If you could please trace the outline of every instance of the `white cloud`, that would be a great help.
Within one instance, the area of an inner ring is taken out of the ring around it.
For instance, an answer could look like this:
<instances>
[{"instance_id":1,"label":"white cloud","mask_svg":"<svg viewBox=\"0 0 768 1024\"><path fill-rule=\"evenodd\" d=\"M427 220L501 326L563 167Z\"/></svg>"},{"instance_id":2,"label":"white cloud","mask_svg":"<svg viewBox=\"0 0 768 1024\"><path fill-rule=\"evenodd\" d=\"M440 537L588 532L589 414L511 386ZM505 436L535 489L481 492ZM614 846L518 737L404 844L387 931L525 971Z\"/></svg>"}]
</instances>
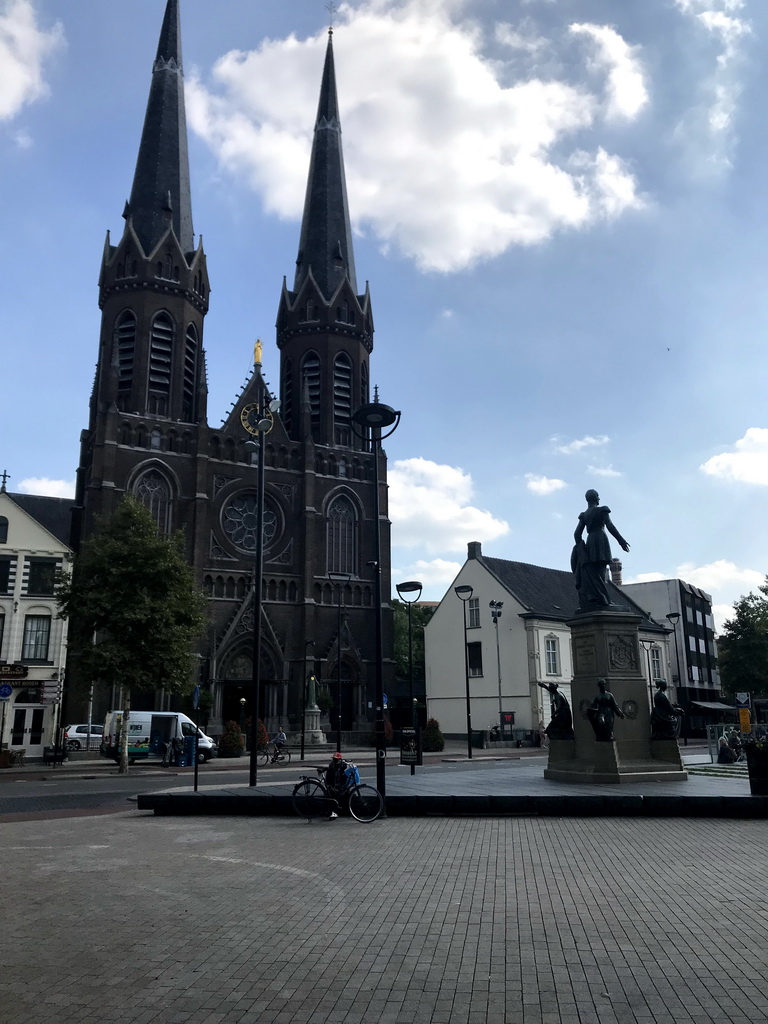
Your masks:
<instances>
[{"instance_id":1,"label":"white cloud","mask_svg":"<svg viewBox=\"0 0 768 1024\"><path fill-rule=\"evenodd\" d=\"M734 603L739 597L757 589L765 580L765 574L756 570L739 568L735 563L721 559L698 567L693 563L683 563L670 573L650 572L640 574L624 582L631 583L639 583L670 579L681 579L711 595L713 600L713 616L716 631L720 629L724 621L732 616Z\"/></svg>"},{"instance_id":2,"label":"white cloud","mask_svg":"<svg viewBox=\"0 0 768 1024\"><path fill-rule=\"evenodd\" d=\"M397 581L414 579L423 583L425 588L432 587L445 587L453 581L460 571L462 563L438 558L430 560L420 559L408 564L404 569L392 569L393 588L393 597L397 594L394 585Z\"/></svg>"},{"instance_id":3,"label":"white cloud","mask_svg":"<svg viewBox=\"0 0 768 1024\"><path fill-rule=\"evenodd\" d=\"M405 548L421 547L428 553L441 554L448 551L462 551L470 540L492 540L509 532L509 524L495 518L490 512L476 508L469 503L473 495L472 478L460 468L437 464L422 458L395 461L388 473L389 491L389 513L392 524L392 545Z\"/></svg>"},{"instance_id":4,"label":"white cloud","mask_svg":"<svg viewBox=\"0 0 768 1024\"><path fill-rule=\"evenodd\" d=\"M566 483L562 480L529 473L525 474L526 487L530 492L540 496L545 496L556 492L566 487Z\"/></svg>"},{"instance_id":5,"label":"white cloud","mask_svg":"<svg viewBox=\"0 0 768 1024\"><path fill-rule=\"evenodd\" d=\"M609 118L633 119L648 102L648 96L643 69L638 56L638 48L629 45L615 29L607 26L582 23L570 25L569 29L572 34L585 36L593 41L595 54L590 64L593 68L607 74L607 114Z\"/></svg>"},{"instance_id":6,"label":"white cloud","mask_svg":"<svg viewBox=\"0 0 768 1024\"><path fill-rule=\"evenodd\" d=\"M457 18L468 3L363 0L354 7L342 4L338 19L347 23L334 37L350 207L357 231L371 231L383 249L396 248L426 270L451 272L500 254L513 245L537 245L563 229L583 229L643 205L632 171L621 158L600 145L607 109L601 94L552 76L547 80L484 55L482 34ZM210 145L228 172L244 177L261 195L266 209L286 218L300 216L325 35L308 40L265 40L256 51L227 53L213 68L210 83L187 77L189 123ZM622 58L620 36L595 40L611 78L609 108L633 117L629 69L633 57L627 44ZM514 71L518 79L507 85L503 80Z\"/></svg>"},{"instance_id":7,"label":"white cloud","mask_svg":"<svg viewBox=\"0 0 768 1024\"><path fill-rule=\"evenodd\" d=\"M46 95L48 90L43 77L43 61L63 42L63 32L59 24L46 33L38 27L33 3L29 0L0 0L0 96L0 120L10 120L17 115L24 106Z\"/></svg>"},{"instance_id":8,"label":"white cloud","mask_svg":"<svg viewBox=\"0 0 768 1024\"><path fill-rule=\"evenodd\" d=\"M538 53L549 45L546 39L533 33L527 26L516 28L507 23L498 23L495 27L494 35L497 42L513 50L519 50L531 54Z\"/></svg>"},{"instance_id":9,"label":"white cloud","mask_svg":"<svg viewBox=\"0 0 768 1024\"><path fill-rule=\"evenodd\" d=\"M588 435L580 439L576 439L565 444L557 444L557 438L552 438L553 443L555 443L555 451L561 454L569 455L577 453L587 448L602 446L610 442L610 438L606 435L592 436Z\"/></svg>"},{"instance_id":10,"label":"white cloud","mask_svg":"<svg viewBox=\"0 0 768 1024\"><path fill-rule=\"evenodd\" d=\"M75 493L75 481L54 480L46 478L27 478L22 480L19 486L20 493L67 498L73 498Z\"/></svg>"},{"instance_id":11,"label":"white cloud","mask_svg":"<svg viewBox=\"0 0 768 1024\"><path fill-rule=\"evenodd\" d=\"M753 427L746 430L744 436L735 443L733 451L716 455L707 460L700 468L709 475L730 481L735 481L763 486L768 486L768 429Z\"/></svg>"},{"instance_id":12,"label":"white cloud","mask_svg":"<svg viewBox=\"0 0 768 1024\"><path fill-rule=\"evenodd\" d=\"M622 473L614 469L611 465L603 467L588 465L587 472L599 476L609 478L621 477Z\"/></svg>"},{"instance_id":13,"label":"white cloud","mask_svg":"<svg viewBox=\"0 0 768 1024\"><path fill-rule=\"evenodd\" d=\"M737 15L745 8L744 0L675 0L675 4L683 14L694 19L697 25L704 29L710 39L715 41L719 49L711 75L702 85L704 95L702 112L705 119L706 131L717 147L710 157L716 163L728 163L727 152L731 139L732 122L741 90L738 69L742 56L743 41L752 31L750 23Z\"/></svg>"}]
</instances>

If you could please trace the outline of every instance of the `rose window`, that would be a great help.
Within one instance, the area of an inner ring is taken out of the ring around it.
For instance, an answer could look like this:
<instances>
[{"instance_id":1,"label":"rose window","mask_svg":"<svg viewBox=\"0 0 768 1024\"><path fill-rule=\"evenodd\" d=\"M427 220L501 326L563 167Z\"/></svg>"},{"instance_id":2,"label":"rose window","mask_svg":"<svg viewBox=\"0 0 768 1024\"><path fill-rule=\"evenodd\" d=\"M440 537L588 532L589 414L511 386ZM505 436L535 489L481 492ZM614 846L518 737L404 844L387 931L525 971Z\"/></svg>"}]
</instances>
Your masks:
<instances>
[{"instance_id":1,"label":"rose window","mask_svg":"<svg viewBox=\"0 0 768 1024\"><path fill-rule=\"evenodd\" d=\"M247 552L255 552L257 544L257 532L258 516L257 499L255 495L246 494L234 497L223 510L222 525L225 533L236 547ZM275 538L277 530L277 517L274 511L265 505L263 523L263 537L264 547L267 548Z\"/></svg>"}]
</instances>

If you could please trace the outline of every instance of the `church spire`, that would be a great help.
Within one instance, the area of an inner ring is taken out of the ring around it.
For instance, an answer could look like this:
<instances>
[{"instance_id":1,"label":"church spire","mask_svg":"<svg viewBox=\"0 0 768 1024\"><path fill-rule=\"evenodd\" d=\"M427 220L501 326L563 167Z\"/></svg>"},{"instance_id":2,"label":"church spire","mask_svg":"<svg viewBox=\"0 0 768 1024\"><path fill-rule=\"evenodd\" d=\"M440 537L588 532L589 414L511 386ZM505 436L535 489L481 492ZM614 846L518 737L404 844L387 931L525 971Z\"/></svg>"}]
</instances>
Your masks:
<instances>
[{"instance_id":1,"label":"church spire","mask_svg":"<svg viewBox=\"0 0 768 1024\"><path fill-rule=\"evenodd\" d=\"M324 297L330 300L346 275L355 294L357 290L342 149L332 41L334 31L330 28L320 94L303 216L294 288L297 293L310 272Z\"/></svg>"},{"instance_id":2,"label":"church spire","mask_svg":"<svg viewBox=\"0 0 768 1024\"><path fill-rule=\"evenodd\" d=\"M151 85L131 195L125 215L132 223L145 254L149 256L171 223L183 253L191 253L194 247L193 236L181 48L179 0L167 0L167 4L156 57L153 68Z\"/></svg>"}]
</instances>

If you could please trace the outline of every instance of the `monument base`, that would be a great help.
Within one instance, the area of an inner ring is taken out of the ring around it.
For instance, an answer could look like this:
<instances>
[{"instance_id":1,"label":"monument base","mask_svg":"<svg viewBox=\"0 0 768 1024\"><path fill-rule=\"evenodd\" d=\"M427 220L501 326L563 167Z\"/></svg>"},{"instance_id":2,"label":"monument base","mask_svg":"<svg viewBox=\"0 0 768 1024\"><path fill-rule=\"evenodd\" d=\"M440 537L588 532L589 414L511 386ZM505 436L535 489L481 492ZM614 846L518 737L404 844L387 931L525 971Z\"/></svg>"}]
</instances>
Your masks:
<instances>
[{"instance_id":1,"label":"monument base","mask_svg":"<svg viewBox=\"0 0 768 1024\"><path fill-rule=\"evenodd\" d=\"M326 738L324 733L320 728L320 724L321 710L317 707L305 709L305 741L312 745L326 744Z\"/></svg>"}]
</instances>

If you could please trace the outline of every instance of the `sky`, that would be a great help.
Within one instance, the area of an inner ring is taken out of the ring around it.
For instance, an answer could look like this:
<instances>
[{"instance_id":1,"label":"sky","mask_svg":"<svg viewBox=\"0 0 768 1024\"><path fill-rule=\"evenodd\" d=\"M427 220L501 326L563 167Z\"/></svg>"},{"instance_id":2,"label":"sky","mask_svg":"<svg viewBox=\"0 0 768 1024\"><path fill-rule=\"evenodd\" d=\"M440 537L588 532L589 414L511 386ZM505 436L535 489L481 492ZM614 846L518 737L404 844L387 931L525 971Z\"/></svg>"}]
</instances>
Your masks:
<instances>
[{"instance_id":1,"label":"sky","mask_svg":"<svg viewBox=\"0 0 768 1024\"><path fill-rule=\"evenodd\" d=\"M393 580L420 579L424 599L439 600L465 560L468 541L480 541L485 555L566 569L585 489L596 487L632 550L622 556L625 582L678 577L711 593L720 624L736 599L763 583L768 567L767 291L763 284L768 235L767 6L762 0L355 0L333 11L336 67L358 282L369 280L376 328L370 375L383 401L403 412L400 426L387 443ZM10 490L72 496L80 432L86 426L99 334L97 279L105 235L121 236L165 0L0 0L0 193L2 199L2 385L0 462ZM251 369L253 341L264 339L264 375L276 385L279 365L274 326L283 275L292 280L329 16L323 0L181 0L194 226L204 241L213 292L205 327L211 425L218 426Z\"/></svg>"}]
</instances>

